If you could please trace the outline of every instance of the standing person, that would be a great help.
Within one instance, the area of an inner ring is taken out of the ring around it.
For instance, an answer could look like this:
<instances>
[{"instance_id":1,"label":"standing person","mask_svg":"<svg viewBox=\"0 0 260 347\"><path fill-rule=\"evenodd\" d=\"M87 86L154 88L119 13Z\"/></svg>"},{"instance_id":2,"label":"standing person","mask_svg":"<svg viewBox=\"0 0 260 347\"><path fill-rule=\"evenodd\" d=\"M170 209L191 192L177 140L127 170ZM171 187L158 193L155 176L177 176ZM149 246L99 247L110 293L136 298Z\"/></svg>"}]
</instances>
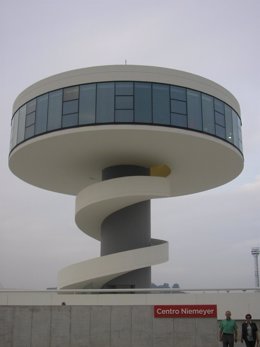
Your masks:
<instances>
[{"instance_id":1,"label":"standing person","mask_svg":"<svg viewBox=\"0 0 260 347\"><path fill-rule=\"evenodd\" d=\"M219 328L219 338L223 343L223 347L234 347L234 342L237 342L237 326L236 321L231 319L231 313L230 311L226 311L225 313L226 319L221 321Z\"/></svg>"},{"instance_id":2,"label":"standing person","mask_svg":"<svg viewBox=\"0 0 260 347\"><path fill-rule=\"evenodd\" d=\"M259 346L258 329L255 323L253 321L252 323L252 318L251 314L246 314L245 319L246 319L245 322L242 323L242 327L241 342L245 341L246 347L255 347L256 342L257 342L257 346Z\"/></svg>"}]
</instances>

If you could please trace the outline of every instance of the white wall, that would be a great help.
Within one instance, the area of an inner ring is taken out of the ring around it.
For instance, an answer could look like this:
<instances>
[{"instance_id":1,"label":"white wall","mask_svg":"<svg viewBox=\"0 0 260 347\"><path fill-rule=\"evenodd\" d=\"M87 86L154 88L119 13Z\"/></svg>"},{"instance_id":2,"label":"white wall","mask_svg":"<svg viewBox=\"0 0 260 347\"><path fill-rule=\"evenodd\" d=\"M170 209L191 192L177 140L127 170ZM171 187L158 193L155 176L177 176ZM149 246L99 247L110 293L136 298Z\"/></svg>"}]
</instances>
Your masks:
<instances>
[{"instance_id":1,"label":"white wall","mask_svg":"<svg viewBox=\"0 0 260 347\"><path fill-rule=\"evenodd\" d=\"M0 290L0 305L15 305L19 306L32 305L61 305L62 302L66 302L67 305L116 305L156 305L203 304L216 304L218 312L218 319L222 319L226 310L231 310L233 319L243 320L246 313L251 313L255 320L260 320L260 290L247 290L225 291L220 292L214 291L194 291L178 292L174 291L168 293L164 290L149 291L150 293L138 291L135 293L124 292L116 293L103 293L92 291L84 291L85 293L81 294L71 291L65 291L61 292L53 291L16 291Z\"/></svg>"}]
</instances>

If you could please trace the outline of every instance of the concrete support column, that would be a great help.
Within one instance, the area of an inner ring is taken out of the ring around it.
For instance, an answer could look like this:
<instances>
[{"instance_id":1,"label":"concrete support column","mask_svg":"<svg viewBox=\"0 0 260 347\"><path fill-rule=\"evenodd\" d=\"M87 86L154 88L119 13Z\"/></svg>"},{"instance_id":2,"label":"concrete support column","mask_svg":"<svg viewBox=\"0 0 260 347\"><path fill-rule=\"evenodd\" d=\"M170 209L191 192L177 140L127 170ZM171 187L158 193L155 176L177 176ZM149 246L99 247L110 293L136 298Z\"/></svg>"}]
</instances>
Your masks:
<instances>
[{"instance_id":1,"label":"concrete support column","mask_svg":"<svg viewBox=\"0 0 260 347\"><path fill-rule=\"evenodd\" d=\"M106 218L103 222L101 228L101 256L133 249L150 246L151 242L150 209L150 200L138 203L137 203L117 211ZM151 268L147 267L139 270L132 271L116 278L106 284L104 288L149 288L151 285ZM127 165L121 165L107 168L103 170L103 180L126 176L140 176L149 175L149 169L137 166Z\"/></svg>"}]
</instances>

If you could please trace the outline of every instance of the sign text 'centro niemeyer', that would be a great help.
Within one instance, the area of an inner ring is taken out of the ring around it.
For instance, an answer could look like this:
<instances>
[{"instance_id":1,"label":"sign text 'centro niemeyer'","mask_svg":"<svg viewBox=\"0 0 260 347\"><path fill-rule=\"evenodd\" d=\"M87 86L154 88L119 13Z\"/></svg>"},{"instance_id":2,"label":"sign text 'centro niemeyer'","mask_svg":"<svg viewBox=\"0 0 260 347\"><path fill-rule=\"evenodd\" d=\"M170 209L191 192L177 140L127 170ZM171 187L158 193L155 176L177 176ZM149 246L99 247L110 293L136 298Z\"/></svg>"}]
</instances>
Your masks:
<instances>
[{"instance_id":1,"label":"sign text 'centro niemeyer'","mask_svg":"<svg viewBox=\"0 0 260 347\"><path fill-rule=\"evenodd\" d=\"M217 317L217 306L215 305L155 305L154 308L154 317L157 318L213 318Z\"/></svg>"}]
</instances>

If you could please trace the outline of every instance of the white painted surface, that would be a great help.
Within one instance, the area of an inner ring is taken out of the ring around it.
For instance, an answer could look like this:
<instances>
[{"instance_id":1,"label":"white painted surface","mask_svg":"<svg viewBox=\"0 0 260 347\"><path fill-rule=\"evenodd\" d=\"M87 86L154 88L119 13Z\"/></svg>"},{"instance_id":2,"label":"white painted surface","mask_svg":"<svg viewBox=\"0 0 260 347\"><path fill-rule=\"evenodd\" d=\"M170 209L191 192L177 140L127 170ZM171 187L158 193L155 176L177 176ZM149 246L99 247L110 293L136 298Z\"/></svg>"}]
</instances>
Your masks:
<instances>
[{"instance_id":1,"label":"white painted surface","mask_svg":"<svg viewBox=\"0 0 260 347\"><path fill-rule=\"evenodd\" d=\"M76 198L76 207L75 220L78 227L92 237L100 241L100 229L102 221L108 216L118 210L133 204L155 198L169 197L171 194L169 180L163 177L145 176L131 176L107 180L88 186L79 193Z\"/></svg>"},{"instance_id":2,"label":"white painted surface","mask_svg":"<svg viewBox=\"0 0 260 347\"><path fill-rule=\"evenodd\" d=\"M130 271L147 267L165 262L168 260L168 243L164 241L159 242L159 240L154 240L156 242L149 247L134 249L133 250L116 253L88 260L75 264L69 266L58 272L58 284L59 288L101 288L107 282L118 276L122 275Z\"/></svg>"},{"instance_id":3,"label":"white painted surface","mask_svg":"<svg viewBox=\"0 0 260 347\"><path fill-rule=\"evenodd\" d=\"M49 91L80 84L96 82L119 81L136 81L153 82L171 84L185 87L197 90L214 96L222 100L234 108L236 112L240 115L240 108L238 103L234 96L227 90L218 84L212 81L197 75L177 70L165 68L149 66L127 65L110 65L106 66L101 66L68 71L63 73L52 76L42 80L25 89L15 100L13 108L14 113L21 105L37 96L45 93Z\"/></svg>"},{"instance_id":4,"label":"white painted surface","mask_svg":"<svg viewBox=\"0 0 260 347\"><path fill-rule=\"evenodd\" d=\"M170 188L170 196L177 196L195 193L216 187L225 184L239 175L243 168L244 161L240 152L232 145L215 137L193 131L159 126L133 125L102 125L60 130L31 139L20 145L11 152L9 159L9 166L12 172L23 180L33 185L52 191L75 195L88 186L101 181L101 173L103 168L115 165L137 165L147 167L158 165L167 165L171 170L171 174L166 178L169 182Z\"/></svg>"},{"instance_id":5,"label":"white painted surface","mask_svg":"<svg viewBox=\"0 0 260 347\"><path fill-rule=\"evenodd\" d=\"M233 318L239 320L243 319L246 313L251 313L255 320L260 320L260 290L242 290L224 289L217 291L198 290L175 293L160 293L160 291L165 292L165 289L157 290L154 291L150 289L151 293L147 293L148 289L143 292L136 290L136 293L128 294L125 290L125 293L112 293L97 291L93 291L81 290L86 294L78 294L80 291L62 291L63 295L55 291L20 291L0 290L0 305L61 305L62 302L66 302L66 305L113 305L117 306L122 305L168 305L191 304L217 304L218 319L222 319L226 310L231 310Z\"/></svg>"}]
</instances>

